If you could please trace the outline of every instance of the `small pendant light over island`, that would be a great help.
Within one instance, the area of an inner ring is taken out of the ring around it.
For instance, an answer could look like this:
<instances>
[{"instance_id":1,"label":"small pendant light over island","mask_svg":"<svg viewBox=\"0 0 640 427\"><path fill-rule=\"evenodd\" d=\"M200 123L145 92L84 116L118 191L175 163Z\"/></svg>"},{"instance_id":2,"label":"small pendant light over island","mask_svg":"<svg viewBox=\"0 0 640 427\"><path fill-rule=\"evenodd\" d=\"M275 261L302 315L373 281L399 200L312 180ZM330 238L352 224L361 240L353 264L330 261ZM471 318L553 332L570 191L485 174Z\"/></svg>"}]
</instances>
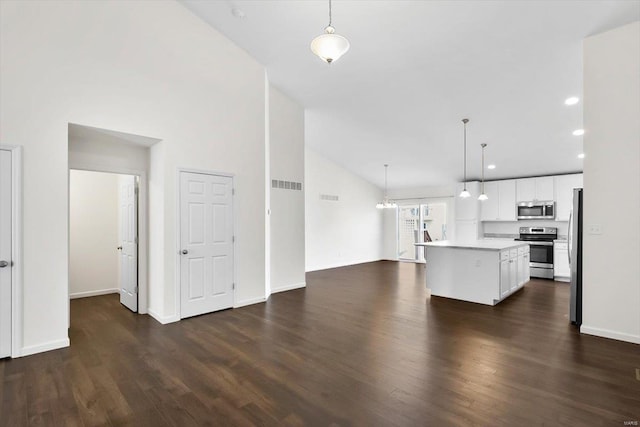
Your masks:
<instances>
[{"instance_id":1,"label":"small pendant light over island","mask_svg":"<svg viewBox=\"0 0 640 427\"><path fill-rule=\"evenodd\" d=\"M470 192L467 190L466 185L467 181L466 176L466 160L467 156L466 149L466 126L469 121L470 120L466 118L462 120L464 128L464 171L463 169L464 175L464 185L463 190L460 194L459 197L463 198L467 198L471 196Z\"/></svg>"},{"instance_id":2,"label":"small pendant light over island","mask_svg":"<svg viewBox=\"0 0 640 427\"><path fill-rule=\"evenodd\" d=\"M384 164L385 170L385 188L384 197L382 201L376 205L377 210L378 209L393 208L397 208L397 204L394 202L389 200L387 192L387 176L388 164Z\"/></svg>"}]
</instances>

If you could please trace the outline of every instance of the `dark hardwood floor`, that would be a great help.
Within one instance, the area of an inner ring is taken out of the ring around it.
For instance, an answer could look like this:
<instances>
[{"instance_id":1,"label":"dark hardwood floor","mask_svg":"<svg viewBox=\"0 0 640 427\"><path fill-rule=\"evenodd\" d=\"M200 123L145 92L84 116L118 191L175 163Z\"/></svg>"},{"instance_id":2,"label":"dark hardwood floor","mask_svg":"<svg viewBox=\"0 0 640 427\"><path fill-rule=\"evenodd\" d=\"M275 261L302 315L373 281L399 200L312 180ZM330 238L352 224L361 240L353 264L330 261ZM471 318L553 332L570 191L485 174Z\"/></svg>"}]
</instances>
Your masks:
<instances>
[{"instance_id":1,"label":"dark hardwood floor","mask_svg":"<svg viewBox=\"0 0 640 427\"><path fill-rule=\"evenodd\" d=\"M273 295L267 303L206 315L163 326L148 316L135 315L119 305L117 294L71 301L71 348L0 362L0 426L43 425L97 425L174 426L206 425L421 426L474 425L623 426L625 421L640 421L640 383L635 376L640 365L640 346L580 334L568 323L568 284L533 279L520 292L495 307L430 297L424 285L424 265L380 262L309 273L307 288Z\"/></svg>"}]
</instances>

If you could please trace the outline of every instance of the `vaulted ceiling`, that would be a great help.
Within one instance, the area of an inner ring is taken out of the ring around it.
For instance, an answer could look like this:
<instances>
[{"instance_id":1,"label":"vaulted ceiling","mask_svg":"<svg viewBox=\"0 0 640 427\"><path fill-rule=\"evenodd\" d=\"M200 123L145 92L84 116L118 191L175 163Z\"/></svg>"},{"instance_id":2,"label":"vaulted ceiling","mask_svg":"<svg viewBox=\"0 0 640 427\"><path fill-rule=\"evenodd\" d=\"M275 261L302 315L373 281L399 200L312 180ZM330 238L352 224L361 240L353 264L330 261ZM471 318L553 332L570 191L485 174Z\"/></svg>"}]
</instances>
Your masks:
<instances>
[{"instance_id":1,"label":"vaulted ceiling","mask_svg":"<svg viewBox=\"0 0 640 427\"><path fill-rule=\"evenodd\" d=\"M486 180L582 171L582 137L572 135L573 130L582 128L582 42L584 38L640 19L640 1L633 0L445 1L333 1L333 27L351 42L351 50L330 66L311 53L309 43L328 24L328 1L239 1L209 1L187 0L181 3L245 50L266 67L270 82L306 108L306 145L381 187L384 182L383 163L389 163L389 187L395 188L445 184L463 179L462 118L468 118L468 176L480 178L481 143L487 143L486 160L497 168L486 171ZM565 98L578 95L580 103L566 107Z\"/></svg>"}]
</instances>

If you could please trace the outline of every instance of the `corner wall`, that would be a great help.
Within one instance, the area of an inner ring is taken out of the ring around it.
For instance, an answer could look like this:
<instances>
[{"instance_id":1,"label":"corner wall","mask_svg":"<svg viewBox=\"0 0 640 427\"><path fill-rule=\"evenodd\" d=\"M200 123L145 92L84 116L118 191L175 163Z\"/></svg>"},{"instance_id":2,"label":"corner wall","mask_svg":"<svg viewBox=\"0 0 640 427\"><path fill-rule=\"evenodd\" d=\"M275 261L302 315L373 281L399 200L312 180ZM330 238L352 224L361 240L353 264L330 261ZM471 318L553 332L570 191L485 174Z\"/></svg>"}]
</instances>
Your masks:
<instances>
[{"instance_id":1,"label":"corner wall","mask_svg":"<svg viewBox=\"0 0 640 427\"><path fill-rule=\"evenodd\" d=\"M306 220L305 224L306 258L306 270L311 271L380 260L383 254L383 219L381 210L375 208L376 204L382 200L383 190L350 172L307 147L305 151L305 202ZM339 200L321 199L322 196L337 196Z\"/></svg>"},{"instance_id":2,"label":"corner wall","mask_svg":"<svg viewBox=\"0 0 640 427\"><path fill-rule=\"evenodd\" d=\"M270 264L270 292L280 292L305 286L305 217L304 120L304 109L271 85L268 89L269 97L269 172L270 180L267 184L270 195ZM274 188L273 181L301 183L300 189L282 188L277 184Z\"/></svg>"},{"instance_id":3,"label":"corner wall","mask_svg":"<svg viewBox=\"0 0 640 427\"><path fill-rule=\"evenodd\" d=\"M640 112L640 21L584 39L584 152L584 234L583 257L583 323L580 332L632 342L640 344ZM601 233L591 230L600 227Z\"/></svg>"},{"instance_id":4,"label":"corner wall","mask_svg":"<svg viewBox=\"0 0 640 427\"><path fill-rule=\"evenodd\" d=\"M265 300L265 91L264 68L246 53L177 2L57 1L0 1L0 133L3 143L24 147L24 248L23 355L68 346L68 124L72 123L133 134L153 136L163 140L152 147L149 183L149 263L150 313L163 323L179 320L177 216L177 168L234 173L236 220L236 306Z\"/></svg>"}]
</instances>

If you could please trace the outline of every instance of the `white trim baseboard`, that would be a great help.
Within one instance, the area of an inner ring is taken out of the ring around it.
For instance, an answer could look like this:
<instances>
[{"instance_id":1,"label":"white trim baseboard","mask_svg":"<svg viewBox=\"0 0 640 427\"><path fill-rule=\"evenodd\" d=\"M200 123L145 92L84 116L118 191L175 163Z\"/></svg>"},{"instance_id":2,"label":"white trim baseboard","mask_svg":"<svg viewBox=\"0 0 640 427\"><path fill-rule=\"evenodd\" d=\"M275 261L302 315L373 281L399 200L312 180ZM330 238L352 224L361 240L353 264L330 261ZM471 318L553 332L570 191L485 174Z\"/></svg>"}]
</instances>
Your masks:
<instances>
[{"instance_id":1,"label":"white trim baseboard","mask_svg":"<svg viewBox=\"0 0 640 427\"><path fill-rule=\"evenodd\" d=\"M51 341L41 344L23 347L20 353L20 357L28 356L34 354L58 349L68 347L70 346L70 341L68 337L64 339Z\"/></svg>"},{"instance_id":2,"label":"white trim baseboard","mask_svg":"<svg viewBox=\"0 0 640 427\"><path fill-rule=\"evenodd\" d=\"M580 328L580 333L584 334L602 337L607 338L639 344L640 344L640 336L614 331L593 327L583 324Z\"/></svg>"},{"instance_id":3,"label":"white trim baseboard","mask_svg":"<svg viewBox=\"0 0 640 427\"><path fill-rule=\"evenodd\" d=\"M162 316L157 313L153 310L149 308L148 311L148 315L149 315L157 321L163 325L180 321L180 320L179 316L175 315L167 316Z\"/></svg>"},{"instance_id":4,"label":"white trim baseboard","mask_svg":"<svg viewBox=\"0 0 640 427\"><path fill-rule=\"evenodd\" d=\"M266 301L266 297L257 297L259 298L248 299L240 301L238 301L234 304L233 308L238 308L242 307L259 303L262 303Z\"/></svg>"},{"instance_id":5,"label":"white trim baseboard","mask_svg":"<svg viewBox=\"0 0 640 427\"><path fill-rule=\"evenodd\" d=\"M116 293L120 293L120 289L116 288L113 288L109 289L105 289L92 291L88 291L72 293L69 296L70 299L73 299L89 297L104 295Z\"/></svg>"},{"instance_id":6,"label":"white trim baseboard","mask_svg":"<svg viewBox=\"0 0 640 427\"><path fill-rule=\"evenodd\" d=\"M283 292L291 290L298 289L306 287L306 282L300 282L302 283L298 283L284 286L270 289L272 294L274 293Z\"/></svg>"}]
</instances>

